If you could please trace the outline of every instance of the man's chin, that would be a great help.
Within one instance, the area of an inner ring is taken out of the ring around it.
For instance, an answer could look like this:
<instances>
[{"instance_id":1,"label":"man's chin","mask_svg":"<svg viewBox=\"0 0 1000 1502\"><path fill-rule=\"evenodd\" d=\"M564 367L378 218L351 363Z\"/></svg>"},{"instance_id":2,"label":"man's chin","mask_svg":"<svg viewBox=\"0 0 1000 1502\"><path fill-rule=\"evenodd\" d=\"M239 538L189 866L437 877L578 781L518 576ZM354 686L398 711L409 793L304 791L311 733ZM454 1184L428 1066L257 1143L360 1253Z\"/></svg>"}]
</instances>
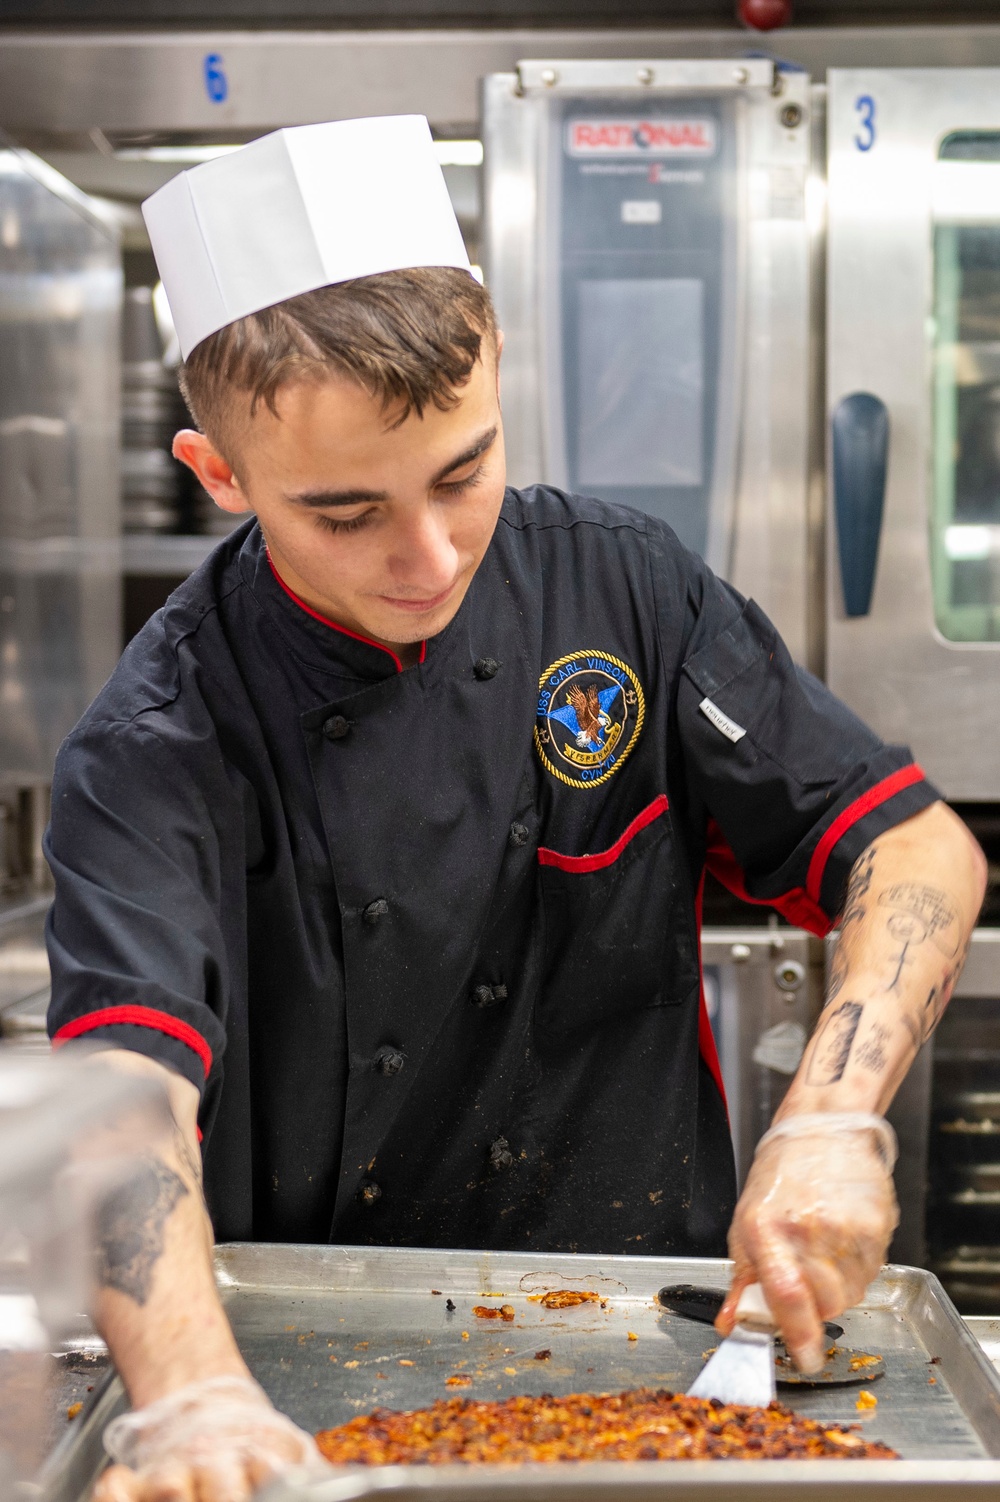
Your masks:
<instances>
[{"instance_id":1,"label":"man's chin","mask_svg":"<svg viewBox=\"0 0 1000 1502\"><path fill-rule=\"evenodd\" d=\"M390 609L379 613L377 621L373 620L370 630L365 633L393 648L404 648L419 644L440 634L454 618L461 603L460 598L456 604L450 601L445 605L423 613L404 612Z\"/></svg>"}]
</instances>

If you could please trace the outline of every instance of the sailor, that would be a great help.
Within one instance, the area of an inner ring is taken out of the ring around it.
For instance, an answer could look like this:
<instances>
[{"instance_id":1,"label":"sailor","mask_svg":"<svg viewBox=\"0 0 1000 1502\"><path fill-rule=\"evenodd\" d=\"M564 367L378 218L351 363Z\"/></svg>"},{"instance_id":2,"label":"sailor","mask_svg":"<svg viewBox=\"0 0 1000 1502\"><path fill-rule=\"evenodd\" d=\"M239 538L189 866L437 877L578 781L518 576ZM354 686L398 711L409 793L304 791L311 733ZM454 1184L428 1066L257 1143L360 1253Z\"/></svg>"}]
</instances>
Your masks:
<instances>
[{"instance_id":1,"label":"sailor","mask_svg":"<svg viewBox=\"0 0 1000 1502\"><path fill-rule=\"evenodd\" d=\"M209 1220L218 1240L298 1242L705 1256L736 1258L725 1329L740 1289L759 1278L795 1358L808 1369L822 1361L822 1321L858 1300L883 1258L896 1216L882 1113L953 989L983 893L984 858L904 748L885 745L790 657L769 621L648 515L548 488L506 489L498 369L502 342L486 291L473 276L423 118L397 117L286 129L174 178L144 209L184 356L181 381L196 427L177 434L174 450L224 511L247 516L139 634L58 757L47 849L57 888L49 927L54 1045L99 1044L105 1058L165 1080L177 1115L177 1141L103 1217L99 1322L138 1413L114 1431L102 1499L235 1498L311 1450L250 1380L214 1291ZM722 1081L699 979L699 912L704 871L821 936L841 923L826 1009L738 1204Z\"/></svg>"}]
</instances>

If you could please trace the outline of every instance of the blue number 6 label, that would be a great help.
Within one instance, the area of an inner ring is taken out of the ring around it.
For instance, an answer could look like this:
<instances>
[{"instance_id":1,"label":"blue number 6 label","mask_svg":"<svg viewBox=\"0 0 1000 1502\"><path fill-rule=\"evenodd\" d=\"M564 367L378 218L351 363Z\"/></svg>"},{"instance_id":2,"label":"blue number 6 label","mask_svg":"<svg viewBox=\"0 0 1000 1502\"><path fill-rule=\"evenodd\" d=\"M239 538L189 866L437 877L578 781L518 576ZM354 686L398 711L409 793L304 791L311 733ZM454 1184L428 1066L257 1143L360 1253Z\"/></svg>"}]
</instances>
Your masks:
<instances>
[{"instance_id":1,"label":"blue number 6 label","mask_svg":"<svg viewBox=\"0 0 1000 1502\"><path fill-rule=\"evenodd\" d=\"M213 103L223 103L228 98L228 82L224 67L224 61L221 54L212 52L206 55L203 63L205 87L209 98Z\"/></svg>"},{"instance_id":2,"label":"blue number 6 label","mask_svg":"<svg viewBox=\"0 0 1000 1502\"><path fill-rule=\"evenodd\" d=\"M876 140L876 101L871 95L862 95L856 99L854 107L858 116L859 132L855 135L854 140L857 149L862 152L869 152L873 147Z\"/></svg>"}]
</instances>

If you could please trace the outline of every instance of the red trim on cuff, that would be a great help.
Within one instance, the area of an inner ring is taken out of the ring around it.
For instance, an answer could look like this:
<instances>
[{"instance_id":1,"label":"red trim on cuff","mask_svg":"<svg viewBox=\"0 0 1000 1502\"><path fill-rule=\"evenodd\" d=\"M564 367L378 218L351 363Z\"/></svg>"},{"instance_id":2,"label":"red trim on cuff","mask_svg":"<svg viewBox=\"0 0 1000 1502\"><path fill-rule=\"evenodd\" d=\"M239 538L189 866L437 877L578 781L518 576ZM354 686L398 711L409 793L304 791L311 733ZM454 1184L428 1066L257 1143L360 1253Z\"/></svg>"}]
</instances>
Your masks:
<instances>
[{"instance_id":1,"label":"red trim on cuff","mask_svg":"<svg viewBox=\"0 0 1000 1502\"><path fill-rule=\"evenodd\" d=\"M403 664L398 655L389 648L371 639L357 633L335 622L319 613L307 604L287 585L278 572L267 548L266 553L269 566L276 581L284 593L301 609L311 617L327 627L354 640L383 652L391 657L398 673L404 671ZM426 641L421 646L420 662L425 661Z\"/></svg>"},{"instance_id":2,"label":"red trim on cuff","mask_svg":"<svg viewBox=\"0 0 1000 1502\"><path fill-rule=\"evenodd\" d=\"M925 779L924 771L914 762L891 774L865 792L837 816L820 838L809 865L806 882L806 892L818 904L828 859L836 845L848 830L868 814L903 790Z\"/></svg>"},{"instance_id":3,"label":"red trim on cuff","mask_svg":"<svg viewBox=\"0 0 1000 1502\"><path fill-rule=\"evenodd\" d=\"M192 1026L168 1013L139 1005L120 1005L101 1009L69 1022L57 1030L52 1039L53 1049L71 1040L103 1027L119 1025L131 1025L151 1029L182 1042L199 1056L207 1078L211 1070L213 1056L209 1044Z\"/></svg>"},{"instance_id":4,"label":"red trim on cuff","mask_svg":"<svg viewBox=\"0 0 1000 1502\"><path fill-rule=\"evenodd\" d=\"M828 934L833 926L831 919L803 888L794 888L774 898L756 898L747 891L744 873L733 852L715 821L710 819L707 831L706 868L731 893L748 904L768 906L779 912L790 922L822 938Z\"/></svg>"},{"instance_id":5,"label":"red trim on cuff","mask_svg":"<svg viewBox=\"0 0 1000 1502\"><path fill-rule=\"evenodd\" d=\"M702 956L702 913L705 874L703 869L695 900L698 949L699 975L699 1007L698 1032L699 1052L717 1087L726 1112L727 1124L730 1120L727 1097L718 1053L705 998Z\"/></svg>"},{"instance_id":6,"label":"red trim on cuff","mask_svg":"<svg viewBox=\"0 0 1000 1502\"><path fill-rule=\"evenodd\" d=\"M633 820L615 843L602 853L577 856L565 855L545 847L540 847L537 852L538 863L543 866L554 867L564 871L581 874L603 869L612 864L619 858L626 847L636 835L668 810L669 804L666 794L661 794Z\"/></svg>"}]
</instances>

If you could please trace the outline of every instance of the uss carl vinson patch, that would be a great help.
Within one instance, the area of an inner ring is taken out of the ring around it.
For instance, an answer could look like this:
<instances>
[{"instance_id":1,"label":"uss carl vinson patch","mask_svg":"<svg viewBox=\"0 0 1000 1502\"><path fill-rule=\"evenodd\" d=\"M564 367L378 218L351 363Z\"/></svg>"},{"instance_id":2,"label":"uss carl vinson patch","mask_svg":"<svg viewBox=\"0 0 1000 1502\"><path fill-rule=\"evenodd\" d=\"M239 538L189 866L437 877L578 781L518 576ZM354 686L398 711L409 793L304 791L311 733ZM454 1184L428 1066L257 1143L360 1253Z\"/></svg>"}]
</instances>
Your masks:
<instances>
[{"instance_id":1,"label":"uss carl vinson patch","mask_svg":"<svg viewBox=\"0 0 1000 1502\"><path fill-rule=\"evenodd\" d=\"M534 738L536 749L546 769L560 781L574 787L595 787L612 776L630 754L642 727L645 713L644 693L634 670L615 656L599 651L584 650L561 657L541 674Z\"/></svg>"}]
</instances>

